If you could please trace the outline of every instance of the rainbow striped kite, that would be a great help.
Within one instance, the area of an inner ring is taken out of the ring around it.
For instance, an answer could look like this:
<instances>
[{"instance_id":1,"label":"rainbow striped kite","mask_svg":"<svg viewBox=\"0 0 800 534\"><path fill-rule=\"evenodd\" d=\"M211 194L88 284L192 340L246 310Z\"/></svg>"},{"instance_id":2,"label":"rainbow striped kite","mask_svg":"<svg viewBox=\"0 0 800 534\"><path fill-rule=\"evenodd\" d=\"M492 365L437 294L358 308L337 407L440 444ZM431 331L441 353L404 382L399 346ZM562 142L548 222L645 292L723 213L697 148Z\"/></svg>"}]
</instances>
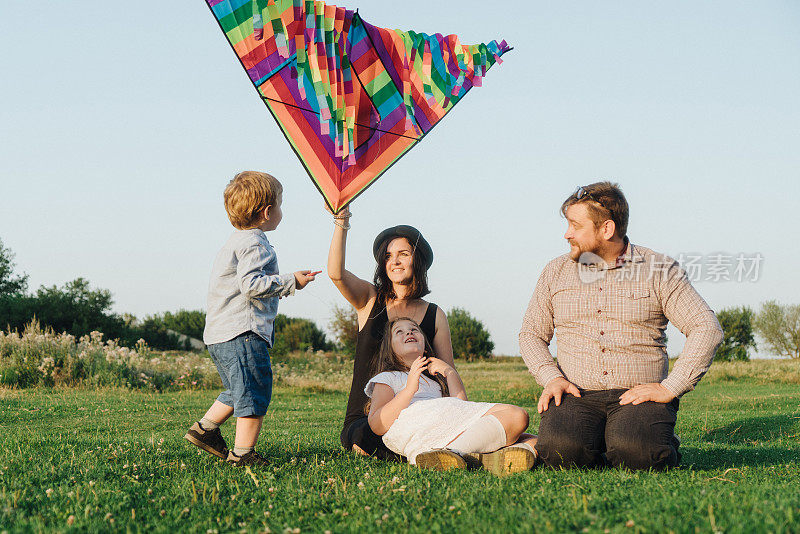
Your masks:
<instances>
[{"instance_id":1,"label":"rainbow striped kite","mask_svg":"<svg viewBox=\"0 0 800 534\"><path fill-rule=\"evenodd\" d=\"M444 36L378 28L363 21L357 12L311 0L206 0L218 22L254 85L330 208L335 214L362 192L430 131L437 122L474 86L479 86L487 71L509 48L505 41L463 46L455 35Z\"/></svg>"}]
</instances>

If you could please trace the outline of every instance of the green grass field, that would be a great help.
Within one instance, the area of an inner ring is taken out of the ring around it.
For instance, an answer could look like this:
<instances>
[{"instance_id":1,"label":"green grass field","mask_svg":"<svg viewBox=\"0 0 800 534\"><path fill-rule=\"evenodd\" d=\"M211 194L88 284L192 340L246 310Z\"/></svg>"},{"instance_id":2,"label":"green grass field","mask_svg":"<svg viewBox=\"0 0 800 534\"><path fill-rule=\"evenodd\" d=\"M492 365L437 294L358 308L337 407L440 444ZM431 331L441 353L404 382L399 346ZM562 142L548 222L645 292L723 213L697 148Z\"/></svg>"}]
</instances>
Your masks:
<instances>
[{"instance_id":1,"label":"green grass field","mask_svg":"<svg viewBox=\"0 0 800 534\"><path fill-rule=\"evenodd\" d=\"M260 449L275 461L272 468L248 471L232 469L181 439L187 427L202 414L216 394L215 390L151 393L119 389L0 389L0 531L38 531L339 532L351 531L540 532L800 532L800 362L755 362L748 364L716 364L703 383L682 401L677 430L683 442L683 467L665 473L538 469L501 480L483 471L429 472L404 465L357 457L340 449L338 431L346 399L346 381L276 388L263 430ZM533 413L539 390L518 359L460 365L471 398L520 404ZM231 444L232 424L222 430Z\"/></svg>"}]
</instances>

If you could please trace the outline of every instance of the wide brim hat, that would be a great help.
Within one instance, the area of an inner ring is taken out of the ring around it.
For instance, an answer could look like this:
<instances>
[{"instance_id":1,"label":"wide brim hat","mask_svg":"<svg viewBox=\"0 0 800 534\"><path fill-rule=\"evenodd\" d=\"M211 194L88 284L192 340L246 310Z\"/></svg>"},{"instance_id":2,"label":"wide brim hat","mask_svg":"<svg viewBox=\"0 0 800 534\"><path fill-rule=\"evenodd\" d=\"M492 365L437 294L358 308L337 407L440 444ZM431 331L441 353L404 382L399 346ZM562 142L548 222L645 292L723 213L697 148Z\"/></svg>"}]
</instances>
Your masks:
<instances>
[{"instance_id":1,"label":"wide brim hat","mask_svg":"<svg viewBox=\"0 0 800 534\"><path fill-rule=\"evenodd\" d=\"M383 259L379 257L380 248L383 242L394 238L401 237L406 238L419 254L425 265L426 270L430 268L433 262L433 252L431 247L422 235L420 231L413 227L408 225L399 225L383 230L375 239L373 245L373 252L376 262L380 263Z\"/></svg>"}]
</instances>

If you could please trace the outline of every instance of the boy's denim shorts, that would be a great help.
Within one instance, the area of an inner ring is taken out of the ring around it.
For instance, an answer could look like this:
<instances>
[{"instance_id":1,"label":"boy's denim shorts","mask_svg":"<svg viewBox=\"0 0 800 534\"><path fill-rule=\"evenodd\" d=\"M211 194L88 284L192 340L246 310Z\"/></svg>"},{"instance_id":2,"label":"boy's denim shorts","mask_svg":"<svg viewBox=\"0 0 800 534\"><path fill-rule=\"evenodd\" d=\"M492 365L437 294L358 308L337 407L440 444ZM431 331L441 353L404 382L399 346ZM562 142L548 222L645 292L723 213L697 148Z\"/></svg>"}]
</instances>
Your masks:
<instances>
[{"instance_id":1,"label":"boy's denim shorts","mask_svg":"<svg viewBox=\"0 0 800 534\"><path fill-rule=\"evenodd\" d=\"M233 417L261 416L265 415L271 399L272 387L272 372L267 342L254 332L246 332L229 341L209 345L208 350L226 389L216 398L220 402L234 408Z\"/></svg>"}]
</instances>

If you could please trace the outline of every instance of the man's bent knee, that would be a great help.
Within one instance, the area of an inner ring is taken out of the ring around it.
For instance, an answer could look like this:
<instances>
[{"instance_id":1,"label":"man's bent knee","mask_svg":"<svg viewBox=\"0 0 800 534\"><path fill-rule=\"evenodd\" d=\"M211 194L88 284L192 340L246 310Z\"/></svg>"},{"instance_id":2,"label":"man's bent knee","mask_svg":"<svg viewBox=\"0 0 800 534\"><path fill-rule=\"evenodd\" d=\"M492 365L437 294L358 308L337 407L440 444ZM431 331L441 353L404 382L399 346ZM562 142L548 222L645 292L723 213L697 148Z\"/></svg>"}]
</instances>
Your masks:
<instances>
[{"instance_id":1,"label":"man's bent knee","mask_svg":"<svg viewBox=\"0 0 800 534\"><path fill-rule=\"evenodd\" d=\"M582 443L578 434L574 434L556 426L547 425L543 422L540 426L538 439L535 447L540 458L547 465L554 468L569 467L596 467L603 464L601 451L593 449L589 444Z\"/></svg>"},{"instance_id":2,"label":"man's bent knee","mask_svg":"<svg viewBox=\"0 0 800 534\"><path fill-rule=\"evenodd\" d=\"M602 453L603 425L592 421L587 422L578 417L580 400L569 395L565 395L560 405L556 407L554 400L550 402L548 409L542 413L536 450L543 462L547 465L555 468L566 467L597 467L603 465Z\"/></svg>"},{"instance_id":3,"label":"man's bent knee","mask_svg":"<svg viewBox=\"0 0 800 534\"><path fill-rule=\"evenodd\" d=\"M554 468L569 467L596 467L603 464L600 451L593 450L582 444L573 441L560 439L555 440L545 439L540 433L536 446L537 453L543 462L547 465Z\"/></svg>"},{"instance_id":4,"label":"man's bent knee","mask_svg":"<svg viewBox=\"0 0 800 534\"><path fill-rule=\"evenodd\" d=\"M680 461L680 455L677 449L677 444L673 443L667 444L627 439L619 439L607 444L607 458L613 467L622 467L635 470L662 470L673 467L677 467Z\"/></svg>"}]
</instances>

